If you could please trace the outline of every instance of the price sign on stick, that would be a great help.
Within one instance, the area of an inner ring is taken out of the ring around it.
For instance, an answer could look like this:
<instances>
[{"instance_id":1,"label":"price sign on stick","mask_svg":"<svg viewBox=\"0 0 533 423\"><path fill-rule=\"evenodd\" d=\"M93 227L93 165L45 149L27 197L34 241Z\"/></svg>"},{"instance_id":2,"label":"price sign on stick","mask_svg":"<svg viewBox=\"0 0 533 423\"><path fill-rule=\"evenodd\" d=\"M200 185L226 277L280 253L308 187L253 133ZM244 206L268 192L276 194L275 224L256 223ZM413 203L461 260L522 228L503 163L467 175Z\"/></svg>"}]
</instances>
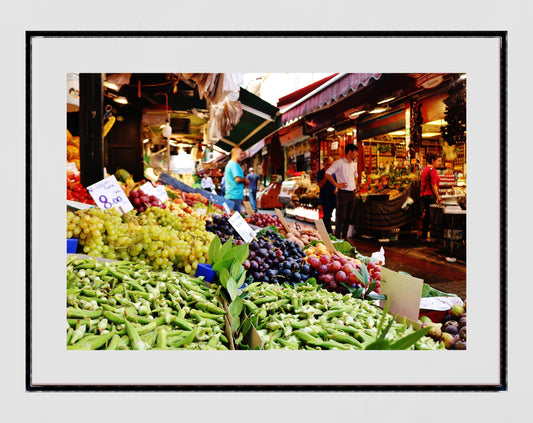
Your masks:
<instances>
[{"instance_id":1,"label":"price sign on stick","mask_svg":"<svg viewBox=\"0 0 533 423\"><path fill-rule=\"evenodd\" d=\"M249 216L251 217L254 213L250 203L251 202L245 201L243 203L246 209Z\"/></svg>"},{"instance_id":2,"label":"price sign on stick","mask_svg":"<svg viewBox=\"0 0 533 423\"><path fill-rule=\"evenodd\" d=\"M160 185L157 185L154 187L153 183L147 182L141 186L140 189L145 193L148 195L153 195L157 197L161 202L164 202L168 200L168 195L164 186Z\"/></svg>"},{"instance_id":3,"label":"price sign on stick","mask_svg":"<svg viewBox=\"0 0 533 423\"><path fill-rule=\"evenodd\" d=\"M239 212L235 212L229 219L228 221L246 243L250 243L255 236L255 232L250 226L242 217Z\"/></svg>"},{"instance_id":4,"label":"price sign on stick","mask_svg":"<svg viewBox=\"0 0 533 423\"><path fill-rule=\"evenodd\" d=\"M315 223L321 239L325 245L329 252L333 253L337 252L332 242L326 229L322 219L318 219Z\"/></svg>"},{"instance_id":5,"label":"price sign on stick","mask_svg":"<svg viewBox=\"0 0 533 423\"><path fill-rule=\"evenodd\" d=\"M389 311L400 315L414 321L418 321L423 284L423 280L396 272L382 267L381 270L381 284L380 293L386 295L390 302ZM380 299L380 306L384 308L386 301Z\"/></svg>"},{"instance_id":6,"label":"price sign on stick","mask_svg":"<svg viewBox=\"0 0 533 423\"><path fill-rule=\"evenodd\" d=\"M154 189L154 194L161 202L165 202L169 200L168 194L165 187L162 185L157 185Z\"/></svg>"},{"instance_id":7,"label":"price sign on stick","mask_svg":"<svg viewBox=\"0 0 533 423\"><path fill-rule=\"evenodd\" d=\"M225 201L223 204L223 207L225 211L227 214L231 214L231 211L229 207Z\"/></svg>"},{"instance_id":8,"label":"price sign on stick","mask_svg":"<svg viewBox=\"0 0 533 423\"><path fill-rule=\"evenodd\" d=\"M88 187L87 190L95 202L97 206L103 209L118 208L124 213L126 213L134 208L118 183L114 175L108 177Z\"/></svg>"},{"instance_id":9,"label":"price sign on stick","mask_svg":"<svg viewBox=\"0 0 533 423\"><path fill-rule=\"evenodd\" d=\"M287 233L291 231L290 230L281 212L278 208L275 208L275 211Z\"/></svg>"}]
</instances>

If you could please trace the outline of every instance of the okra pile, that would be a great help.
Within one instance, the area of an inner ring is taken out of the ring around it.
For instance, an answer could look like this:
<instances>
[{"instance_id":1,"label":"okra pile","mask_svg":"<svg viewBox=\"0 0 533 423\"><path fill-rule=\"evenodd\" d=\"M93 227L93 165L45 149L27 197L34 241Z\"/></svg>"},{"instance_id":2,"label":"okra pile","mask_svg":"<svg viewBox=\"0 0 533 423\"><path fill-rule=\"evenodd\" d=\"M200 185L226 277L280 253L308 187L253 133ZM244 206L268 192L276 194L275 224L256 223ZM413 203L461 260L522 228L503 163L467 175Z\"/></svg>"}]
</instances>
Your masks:
<instances>
[{"instance_id":1,"label":"okra pile","mask_svg":"<svg viewBox=\"0 0 533 423\"><path fill-rule=\"evenodd\" d=\"M92 257L82 258L72 256L67 259L67 348L73 350L128 350L173 349L226 350L231 347L225 333L225 312L220 294L220 286L207 286L202 280L172 271L158 271L142 262L99 262Z\"/></svg>"},{"instance_id":2,"label":"okra pile","mask_svg":"<svg viewBox=\"0 0 533 423\"><path fill-rule=\"evenodd\" d=\"M344 295L326 290L315 284L305 283L294 286L253 283L243 290L243 301L246 312L264 344L263 349L317 350L330 349L346 350L363 349L376 340L378 333L378 325L383 316L385 326L391 325L385 336L385 340L393 342L404 339L416 330L406 323L396 322L392 316L368 301L355 298L349 294ZM407 349L429 350L444 349L443 345L424 335ZM243 332L236 338L236 346L247 348L243 343Z\"/></svg>"}]
</instances>

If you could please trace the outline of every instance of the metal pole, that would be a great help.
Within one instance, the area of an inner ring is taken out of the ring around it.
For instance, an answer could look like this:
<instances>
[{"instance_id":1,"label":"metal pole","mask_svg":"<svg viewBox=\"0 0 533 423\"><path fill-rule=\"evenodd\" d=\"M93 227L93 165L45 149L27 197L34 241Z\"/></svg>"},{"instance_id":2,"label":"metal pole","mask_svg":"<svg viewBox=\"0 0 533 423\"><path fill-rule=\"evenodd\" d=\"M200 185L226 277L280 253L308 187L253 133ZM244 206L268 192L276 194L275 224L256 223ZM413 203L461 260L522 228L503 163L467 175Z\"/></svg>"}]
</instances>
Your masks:
<instances>
[{"instance_id":1,"label":"metal pole","mask_svg":"<svg viewBox=\"0 0 533 423\"><path fill-rule=\"evenodd\" d=\"M80 172L80 181L86 187L104 179L103 119L103 87L101 74L90 74L80 73L79 77L80 93Z\"/></svg>"}]
</instances>

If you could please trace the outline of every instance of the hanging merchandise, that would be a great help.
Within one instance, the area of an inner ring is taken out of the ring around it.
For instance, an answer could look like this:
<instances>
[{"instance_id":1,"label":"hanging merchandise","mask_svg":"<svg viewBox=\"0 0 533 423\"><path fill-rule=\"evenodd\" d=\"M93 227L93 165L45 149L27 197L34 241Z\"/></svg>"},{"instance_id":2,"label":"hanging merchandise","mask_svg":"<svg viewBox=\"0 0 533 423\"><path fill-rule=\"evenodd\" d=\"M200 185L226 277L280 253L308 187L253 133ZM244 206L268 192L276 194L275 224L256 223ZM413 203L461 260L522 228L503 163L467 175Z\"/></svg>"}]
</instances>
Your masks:
<instances>
[{"instance_id":1,"label":"hanging merchandise","mask_svg":"<svg viewBox=\"0 0 533 423\"><path fill-rule=\"evenodd\" d=\"M423 120L421 112L421 106L415 101L413 101L411 109L412 109L410 125L410 139L414 146L414 150L416 151L420 148L422 141L422 127L421 127Z\"/></svg>"},{"instance_id":2,"label":"hanging merchandise","mask_svg":"<svg viewBox=\"0 0 533 423\"><path fill-rule=\"evenodd\" d=\"M226 74L222 73L184 73L184 77L193 81L197 84L200 98L204 98L211 103L219 103L230 94L238 91L240 86L243 82L243 77L241 73L230 73Z\"/></svg>"},{"instance_id":3,"label":"hanging merchandise","mask_svg":"<svg viewBox=\"0 0 533 423\"><path fill-rule=\"evenodd\" d=\"M448 96L444 101L446 106L445 115L445 120L448 124L441 127L442 137L451 146L459 142L465 141L466 125L466 79L457 76L453 79L448 90Z\"/></svg>"}]
</instances>

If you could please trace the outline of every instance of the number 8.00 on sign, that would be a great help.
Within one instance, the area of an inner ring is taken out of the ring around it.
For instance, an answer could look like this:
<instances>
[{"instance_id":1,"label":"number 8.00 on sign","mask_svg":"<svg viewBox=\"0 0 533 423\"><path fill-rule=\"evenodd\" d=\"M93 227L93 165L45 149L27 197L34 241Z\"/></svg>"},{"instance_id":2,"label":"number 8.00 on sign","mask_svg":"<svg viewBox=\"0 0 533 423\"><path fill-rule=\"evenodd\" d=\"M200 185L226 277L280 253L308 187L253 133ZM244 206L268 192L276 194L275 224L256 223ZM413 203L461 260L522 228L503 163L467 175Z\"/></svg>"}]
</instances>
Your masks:
<instances>
[{"instance_id":1,"label":"number 8.00 on sign","mask_svg":"<svg viewBox=\"0 0 533 423\"><path fill-rule=\"evenodd\" d=\"M102 209L119 208L124 214L133 209L133 206L117 181L114 175L112 175L88 187L87 190L98 206Z\"/></svg>"}]
</instances>

